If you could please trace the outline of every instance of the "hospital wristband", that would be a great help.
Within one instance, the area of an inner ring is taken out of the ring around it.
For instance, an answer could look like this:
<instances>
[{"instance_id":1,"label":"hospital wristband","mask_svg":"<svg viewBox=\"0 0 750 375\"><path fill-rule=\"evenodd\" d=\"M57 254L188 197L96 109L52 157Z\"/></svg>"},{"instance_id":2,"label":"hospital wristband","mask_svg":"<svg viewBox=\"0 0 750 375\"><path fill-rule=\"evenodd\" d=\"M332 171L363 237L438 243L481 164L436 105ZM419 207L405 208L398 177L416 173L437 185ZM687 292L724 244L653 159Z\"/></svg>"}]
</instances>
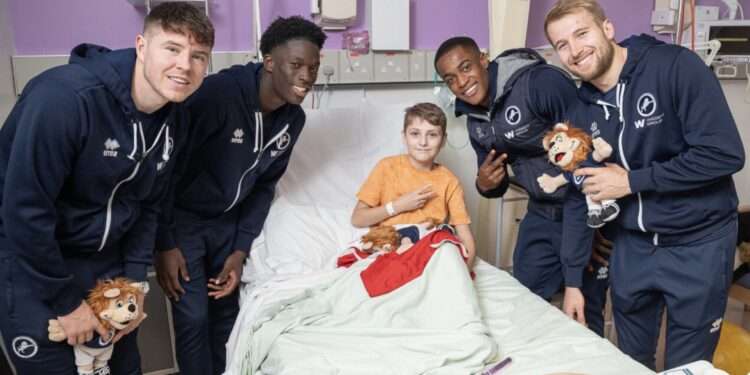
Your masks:
<instances>
[{"instance_id":1,"label":"hospital wristband","mask_svg":"<svg viewBox=\"0 0 750 375\"><path fill-rule=\"evenodd\" d=\"M390 202L389 202L385 205L385 209L389 217L396 215L396 212L392 201Z\"/></svg>"}]
</instances>

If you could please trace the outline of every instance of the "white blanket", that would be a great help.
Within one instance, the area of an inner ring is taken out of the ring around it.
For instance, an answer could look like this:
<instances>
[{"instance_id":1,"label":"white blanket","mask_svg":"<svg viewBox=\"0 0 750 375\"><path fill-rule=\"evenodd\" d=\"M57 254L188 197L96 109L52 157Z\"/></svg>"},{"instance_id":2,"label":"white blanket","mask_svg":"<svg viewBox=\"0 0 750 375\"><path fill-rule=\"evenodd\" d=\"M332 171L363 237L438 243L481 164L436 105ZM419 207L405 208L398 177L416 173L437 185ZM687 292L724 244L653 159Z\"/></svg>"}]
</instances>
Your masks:
<instances>
[{"instance_id":1,"label":"white blanket","mask_svg":"<svg viewBox=\"0 0 750 375\"><path fill-rule=\"evenodd\" d=\"M372 261L372 257L354 264L348 269L339 269L300 276L288 276L272 279L255 288L244 300L241 313L230 338L229 346L236 349L228 354L228 374L389 374L470 374L480 372L491 360L497 360L498 349L482 319L476 291L462 258L454 245L444 244L436 251L421 276L396 290L380 297L370 298L361 281L360 272Z\"/></svg>"}]
</instances>

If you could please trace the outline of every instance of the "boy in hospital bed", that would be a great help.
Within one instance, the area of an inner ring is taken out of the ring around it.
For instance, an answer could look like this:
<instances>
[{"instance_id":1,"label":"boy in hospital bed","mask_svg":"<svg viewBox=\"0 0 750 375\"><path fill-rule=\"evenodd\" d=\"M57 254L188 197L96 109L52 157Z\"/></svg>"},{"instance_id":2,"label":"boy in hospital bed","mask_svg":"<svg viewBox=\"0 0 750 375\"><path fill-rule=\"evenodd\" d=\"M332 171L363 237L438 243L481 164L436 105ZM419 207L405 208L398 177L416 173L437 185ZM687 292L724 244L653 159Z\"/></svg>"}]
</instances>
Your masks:
<instances>
[{"instance_id":1,"label":"boy in hospital bed","mask_svg":"<svg viewBox=\"0 0 750 375\"><path fill-rule=\"evenodd\" d=\"M415 224L431 221L450 224L455 227L457 235L468 252L467 265L473 266L475 255L475 244L469 225L471 221L465 206L463 190L457 177L446 167L434 161L447 139L445 114L439 107L431 103L419 103L405 110L403 138L406 149L406 154L387 157L379 161L357 193L358 202L354 209L351 220L353 226L360 228L377 225Z\"/></svg>"}]
</instances>

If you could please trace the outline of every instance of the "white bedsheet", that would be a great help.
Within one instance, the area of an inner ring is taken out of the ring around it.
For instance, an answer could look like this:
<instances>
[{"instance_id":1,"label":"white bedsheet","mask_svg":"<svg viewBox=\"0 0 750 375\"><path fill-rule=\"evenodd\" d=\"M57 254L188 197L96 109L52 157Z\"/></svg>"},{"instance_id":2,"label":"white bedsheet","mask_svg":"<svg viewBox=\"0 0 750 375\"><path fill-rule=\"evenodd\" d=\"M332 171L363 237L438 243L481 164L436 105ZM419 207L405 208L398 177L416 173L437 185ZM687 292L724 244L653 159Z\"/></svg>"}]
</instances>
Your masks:
<instances>
[{"instance_id":1,"label":"white bedsheet","mask_svg":"<svg viewBox=\"0 0 750 375\"><path fill-rule=\"evenodd\" d=\"M363 103L362 107L319 111L307 111L307 125L293 154L288 171L279 183L278 196L271 209L262 234L254 243L250 259L243 274L244 285L242 299L263 296L259 303L243 305L237 325L246 324L236 332L247 329L247 324L260 315L272 313L260 307L274 308L274 301L290 302L300 300L299 287L329 282L338 275L333 270L337 250L357 236L358 232L349 223L357 189L379 158L399 152L401 123L403 119L403 107L376 107ZM513 363L503 371L502 375L521 374L540 375L563 371L572 371L585 374L617 374L636 375L653 373L617 350L612 344L567 318L556 308L533 294L505 272L479 261L475 269L477 275L475 282L482 317L502 355L512 357ZM228 364L246 354L238 352L238 335L234 333L228 344ZM329 341L334 345L336 338Z\"/></svg>"},{"instance_id":2,"label":"white bedsheet","mask_svg":"<svg viewBox=\"0 0 750 375\"><path fill-rule=\"evenodd\" d=\"M242 320L236 324L232 337L234 355L230 359L229 374L292 374L411 375L418 374L445 375L478 373L489 362L497 357L497 343L491 338L482 318L476 291L459 251L454 245L445 243L435 252L421 276L393 291L375 298L368 296L359 274L372 261L372 257L355 263L348 269L330 270L325 277L322 272L313 278L302 276L303 282L295 278L267 281L283 286L286 295L282 300L265 297L265 293L275 294L277 288L264 289L262 285L244 299ZM258 309L258 314L247 314L248 309Z\"/></svg>"}]
</instances>

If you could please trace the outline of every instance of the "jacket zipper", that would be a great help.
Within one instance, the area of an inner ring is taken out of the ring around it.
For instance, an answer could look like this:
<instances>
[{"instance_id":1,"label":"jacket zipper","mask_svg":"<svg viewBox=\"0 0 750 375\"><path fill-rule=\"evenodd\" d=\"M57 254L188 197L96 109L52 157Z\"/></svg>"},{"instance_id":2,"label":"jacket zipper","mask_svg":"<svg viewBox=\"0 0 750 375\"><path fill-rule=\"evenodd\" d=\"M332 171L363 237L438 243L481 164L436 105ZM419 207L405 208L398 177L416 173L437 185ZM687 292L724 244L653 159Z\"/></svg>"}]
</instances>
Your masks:
<instances>
[{"instance_id":1,"label":"jacket zipper","mask_svg":"<svg viewBox=\"0 0 750 375\"><path fill-rule=\"evenodd\" d=\"M239 200L241 193L242 185L243 181L247 174L255 168L260 160L265 149L274 142L282 135L286 132L290 125L288 124L278 133L267 143L260 149L257 155L255 160L249 168L243 172L238 182L237 189L235 197L228 207L223 211L226 212L230 211L236 204ZM262 139L260 142L262 143Z\"/></svg>"},{"instance_id":2,"label":"jacket zipper","mask_svg":"<svg viewBox=\"0 0 750 375\"><path fill-rule=\"evenodd\" d=\"M627 126L627 122L625 116L625 91L623 87L622 97L622 101L620 104L623 108L619 109L623 112L623 117L619 136L618 137L618 144L621 158L624 166L626 170L631 171L629 164L626 159L623 144L623 135L624 131ZM641 193L637 193L638 203L638 209L637 222L639 229L643 232L647 232L643 223L643 205Z\"/></svg>"},{"instance_id":3,"label":"jacket zipper","mask_svg":"<svg viewBox=\"0 0 750 375\"><path fill-rule=\"evenodd\" d=\"M136 126L135 122L133 122L134 134L134 150L129 156L131 159L137 150L138 144L137 137L140 136L142 147L145 151L140 160L136 162L134 169L129 176L117 183L113 189L107 202L107 206L105 224L105 228L103 234L101 243L98 249L100 252L105 246L110 232L112 216L112 205L117 191L121 185L134 179L137 174L142 163L146 158L152 149L158 144L164 130L167 126L166 121L161 127L151 147L146 150L145 137L140 123Z\"/></svg>"}]
</instances>

